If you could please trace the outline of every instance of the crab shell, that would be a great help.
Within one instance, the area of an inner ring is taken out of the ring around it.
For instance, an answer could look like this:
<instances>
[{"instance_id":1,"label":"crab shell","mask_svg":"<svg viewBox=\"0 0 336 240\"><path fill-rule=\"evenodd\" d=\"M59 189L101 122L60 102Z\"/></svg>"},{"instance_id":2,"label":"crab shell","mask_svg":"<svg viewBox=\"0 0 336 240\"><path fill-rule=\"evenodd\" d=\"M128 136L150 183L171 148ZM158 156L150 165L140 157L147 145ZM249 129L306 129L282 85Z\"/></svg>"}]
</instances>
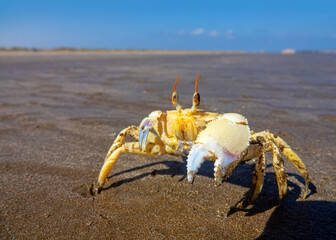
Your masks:
<instances>
[{"instance_id":1,"label":"crab shell","mask_svg":"<svg viewBox=\"0 0 336 240\"><path fill-rule=\"evenodd\" d=\"M221 117L209 123L206 127L198 136L196 142L199 143L207 144L209 148L212 148L212 145L216 145L221 147L223 151L230 153L234 155L239 155L249 145L250 133L249 128L247 124L247 120L242 115L233 113L228 113L230 114L225 114Z\"/></svg>"},{"instance_id":2,"label":"crab shell","mask_svg":"<svg viewBox=\"0 0 336 240\"><path fill-rule=\"evenodd\" d=\"M189 181L193 181L194 176L205 158L215 159L215 182L220 183L220 178L224 173L224 168L230 163L240 158L242 152L249 146L250 134L250 130L246 118L240 114L232 113L224 114L207 124L205 129L198 134L195 144L192 148L187 159L188 179Z\"/></svg>"}]
</instances>

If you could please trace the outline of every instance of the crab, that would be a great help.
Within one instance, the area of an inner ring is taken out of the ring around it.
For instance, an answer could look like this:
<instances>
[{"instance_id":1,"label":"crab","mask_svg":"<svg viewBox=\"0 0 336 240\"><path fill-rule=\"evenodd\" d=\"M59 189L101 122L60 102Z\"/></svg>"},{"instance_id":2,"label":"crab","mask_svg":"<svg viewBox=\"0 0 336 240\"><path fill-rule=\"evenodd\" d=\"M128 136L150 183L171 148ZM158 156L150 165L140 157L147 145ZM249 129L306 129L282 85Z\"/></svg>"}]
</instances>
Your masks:
<instances>
[{"instance_id":1,"label":"crab","mask_svg":"<svg viewBox=\"0 0 336 240\"><path fill-rule=\"evenodd\" d=\"M257 198L263 186L266 164L265 152L272 152L273 156L272 161L278 187L279 199L283 199L287 193L287 176L284 170L284 162L281 156L280 151L297 169L305 180L305 190L302 198L306 197L310 180L306 166L298 156L285 141L278 136L267 131L255 133L249 129L247 118L237 113L227 113L221 114L213 112L206 112L198 109L200 102L200 95L198 91L198 81L201 75L197 79L195 85L195 92L193 96L193 103L191 108L183 109L179 102L176 86L180 78L178 77L174 85L171 101L176 110L166 111L154 111L147 117L143 119L139 126L130 126L121 131L110 148L106 156L98 178L98 182L92 192L100 193L109 173L112 169L121 153L129 153L150 156L169 154L177 156L187 156L187 180L192 183L202 163L206 160L214 161L214 177L215 185L219 185L230 176L233 171L241 164L256 158L255 169L252 181L252 185L242 204L243 208L253 203ZM127 135L139 140L134 142L124 142Z\"/></svg>"}]
</instances>

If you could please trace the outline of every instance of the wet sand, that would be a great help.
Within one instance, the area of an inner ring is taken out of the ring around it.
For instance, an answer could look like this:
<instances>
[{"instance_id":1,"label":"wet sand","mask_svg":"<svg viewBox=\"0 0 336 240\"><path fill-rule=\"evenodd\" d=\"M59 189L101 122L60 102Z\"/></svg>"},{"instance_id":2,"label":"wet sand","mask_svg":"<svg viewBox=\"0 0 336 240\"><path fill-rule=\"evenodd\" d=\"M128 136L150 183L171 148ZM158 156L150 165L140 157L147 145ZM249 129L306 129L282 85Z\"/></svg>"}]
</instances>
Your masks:
<instances>
[{"instance_id":1,"label":"wet sand","mask_svg":"<svg viewBox=\"0 0 336 240\"><path fill-rule=\"evenodd\" d=\"M178 53L174 54L128 53L59 53L55 54L39 53L0 53L0 171L1 175L0 192L0 239L70 239L274 239L336 239L336 67L336 54L303 54L289 55L267 54L196 54ZM228 180L218 187L213 186L213 162L204 163L193 184L187 183L185 160L175 156L148 157L133 155L121 155L101 194L94 197L89 194L90 184L96 181L106 153L118 133L127 126L136 125L153 110L172 110L170 98L175 78L180 75L181 79L177 87L182 105L191 106L195 78L200 74L204 75L198 84L201 97L201 108L207 111L226 112L237 112L245 115L254 131L269 130L285 139L305 162L312 178L307 199L301 200L303 179L292 165L285 159L289 189L288 196L281 205L277 205L278 193L271 162L271 155L267 154L268 161L264 188L255 205L226 217L230 207L240 200L250 187L253 173L253 162L240 166Z\"/></svg>"}]
</instances>

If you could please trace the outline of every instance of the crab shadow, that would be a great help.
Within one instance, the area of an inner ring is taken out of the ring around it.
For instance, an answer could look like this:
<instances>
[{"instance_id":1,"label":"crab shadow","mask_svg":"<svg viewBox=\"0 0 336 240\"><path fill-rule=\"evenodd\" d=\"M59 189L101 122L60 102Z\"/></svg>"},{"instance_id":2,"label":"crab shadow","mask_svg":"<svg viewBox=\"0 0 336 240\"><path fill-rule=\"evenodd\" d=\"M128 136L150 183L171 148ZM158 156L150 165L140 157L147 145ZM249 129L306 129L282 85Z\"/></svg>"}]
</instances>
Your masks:
<instances>
[{"instance_id":1,"label":"crab shadow","mask_svg":"<svg viewBox=\"0 0 336 240\"><path fill-rule=\"evenodd\" d=\"M261 235L256 239L260 240L267 239L336 239L336 202L326 201L300 201L296 202L288 202L277 207L276 207L265 226Z\"/></svg>"},{"instance_id":2,"label":"crab shadow","mask_svg":"<svg viewBox=\"0 0 336 240\"><path fill-rule=\"evenodd\" d=\"M250 216L264 212L280 204L286 203L295 202L300 196L302 189L302 185L304 185L304 178L297 174L287 173L288 176L293 176L297 181L301 183L301 187L296 182L288 181L288 193L286 198L280 203L278 196L278 190L274 173L268 171L265 175L263 188L256 202L252 206L251 208L239 209L232 208L228 214L229 215L233 214L238 211L242 211L246 212L246 216ZM115 182L103 189L102 191L121 186L121 185L136 181L149 176L162 175L167 175L172 177L177 176L182 176L178 181L185 181L187 171L186 168L186 157L183 157L183 162L179 161L160 161L147 164L116 173L109 177L108 179L128 173L150 168L155 170L152 170L133 177L123 179ZM250 189L255 165L250 163L246 163L239 166L226 181L227 183L247 188ZM214 175L213 171L214 167L214 163L206 160L202 165L197 174L208 178L213 179ZM314 184L310 183L309 186L309 191L307 198L316 193L316 188ZM160 165L164 165L167 167L163 169L162 168L156 169L154 167ZM268 164L266 169L272 168L272 164Z\"/></svg>"},{"instance_id":3,"label":"crab shadow","mask_svg":"<svg viewBox=\"0 0 336 240\"><path fill-rule=\"evenodd\" d=\"M182 157L183 162L179 161L162 161L146 164L142 166L136 167L123 171L114 174L108 177L108 179L114 178L121 175L132 172L137 171L148 168L152 168L160 165L164 165L167 167L164 169L155 169L145 173L140 174L136 176L124 179L118 181L113 183L107 187L102 190L107 190L113 188L118 187L124 184L139 180L148 176L163 175L167 175L173 177L178 176L182 177L177 181L183 181L187 176L187 171L186 167L187 163L186 161L187 157ZM239 178L238 174L239 175L247 173L245 172L249 172L251 178L253 173L248 169L252 169L251 166L247 166L250 164L246 164L238 168L230 177L227 181L234 184L246 187L248 187L250 183L248 177L244 178ZM214 176L213 168L214 170L214 162L209 161L205 161L200 168L197 174L199 176L204 176L212 179ZM237 175L238 178L232 178L233 175Z\"/></svg>"},{"instance_id":4,"label":"crab shadow","mask_svg":"<svg viewBox=\"0 0 336 240\"><path fill-rule=\"evenodd\" d=\"M164 169L154 169L149 172L143 173L133 177L120 180L111 184L111 185L102 190L107 190L113 188L118 187L124 184L128 183L144 178L148 176L163 175L167 175L173 177L178 176L182 176L178 181L183 181L186 177L187 170L186 167L186 157L183 157L183 162L177 161L163 161L155 162L147 164L116 173L108 177L108 179L113 178L117 176L136 171L161 165L165 165L167 167ZM212 170L214 166L213 162L205 161L198 172L197 175L205 176L209 178L213 178L213 174Z\"/></svg>"}]
</instances>

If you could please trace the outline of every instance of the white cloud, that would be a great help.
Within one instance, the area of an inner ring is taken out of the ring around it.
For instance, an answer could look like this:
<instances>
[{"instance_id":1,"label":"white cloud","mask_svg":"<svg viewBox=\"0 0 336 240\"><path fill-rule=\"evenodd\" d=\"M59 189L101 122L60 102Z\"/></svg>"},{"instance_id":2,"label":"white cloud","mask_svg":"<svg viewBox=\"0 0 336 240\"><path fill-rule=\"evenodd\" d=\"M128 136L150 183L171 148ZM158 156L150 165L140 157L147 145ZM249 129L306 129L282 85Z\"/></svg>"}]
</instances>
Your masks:
<instances>
[{"instance_id":1,"label":"white cloud","mask_svg":"<svg viewBox=\"0 0 336 240\"><path fill-rule=\"evenodd\" d=\"M213 30L214 31L210 31L209 33L209 36L214 37L216 37L220 34L218 32Z\"/></svg>"},{"instance_id":2,"label":"white cloud","mask_svg":"<svg viewBox=\"0 0 336 240\"><path fill-rule=\"evenodd\" d=\"M229 29L228 31L223 34L218 31L214 30L209 31L203 28L198 28L189 32L189 34L194 36L198 36L203 35L211 37L216 37L223 36L227 38L234 38L233 35L233 31ZM188 32L182 29L177 32L177 33L180 37L181 36L188 34Z\"/></svg>"},{"instance_id":3,"label":"white cloud","mask_svg":"<svg viewBox=\"0 0 336 240\"><path fill-rule=\"evenodd\" d=\"M205 30L203 28L199 28L197 29L196 29L192 31L191 32L192 35L201 35L205 33Z\"/></svg>"}]
</instances>

